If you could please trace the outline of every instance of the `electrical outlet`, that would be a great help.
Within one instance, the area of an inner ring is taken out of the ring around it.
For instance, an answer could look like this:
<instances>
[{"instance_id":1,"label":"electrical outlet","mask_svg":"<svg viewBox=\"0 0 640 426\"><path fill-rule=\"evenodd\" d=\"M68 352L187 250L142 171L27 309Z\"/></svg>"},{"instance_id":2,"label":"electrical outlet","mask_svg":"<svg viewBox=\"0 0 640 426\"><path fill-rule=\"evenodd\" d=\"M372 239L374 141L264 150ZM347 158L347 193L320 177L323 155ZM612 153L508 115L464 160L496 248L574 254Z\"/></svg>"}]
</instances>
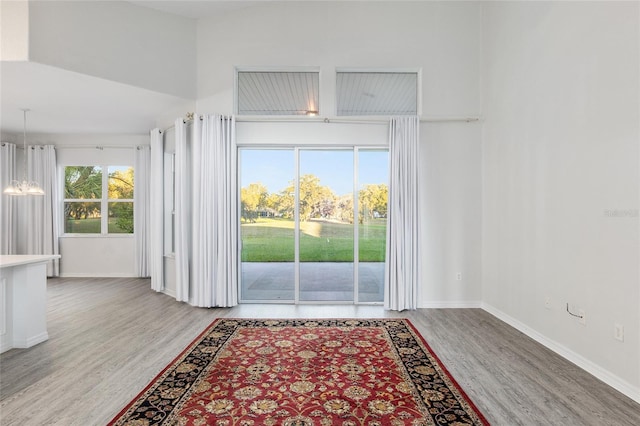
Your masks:
<instances>
[{"instance_id":1,"label":"electrical outlet","mask_svg":"<svg viewBox=\"0 0 640 426\"><path fill-rule=\"evenodd\" d=\"M614 337L615 339L620 341L624 341L624 326L620 324L616 323L614 325Z\"/></svg>"},{"instance_id":2,"label":"electrical outlet","mask_svg":"<svg viewBox=\"0 0 640 426\"><path fill-rule=\"evenodd\" d=\"M583 325L586 325L586 314L584 310L582 309L580 309L579 312L579 323Z\"/></svg>"},{"instance_id":3,"label":"electrical outlet","mask_svg":"<svg viewBox=\"0 0 640 426\"><path fill-rule=\"evenodd\" d=\"M456 275L456 279L457 281L461 281L462 279L462 274L463 273L459 272Z\"/></svg>"},{"instance_id":4,"label":"electrical outlet","mask_svg":"<svg viewBox=\"0 0 640 426\"><path fill-rule=\"evenodd\" d=\"M544 305L546 309L551 309L551 301L550 297L546 297L545 300L545 301Z\"/></svg>"}]
</instances>

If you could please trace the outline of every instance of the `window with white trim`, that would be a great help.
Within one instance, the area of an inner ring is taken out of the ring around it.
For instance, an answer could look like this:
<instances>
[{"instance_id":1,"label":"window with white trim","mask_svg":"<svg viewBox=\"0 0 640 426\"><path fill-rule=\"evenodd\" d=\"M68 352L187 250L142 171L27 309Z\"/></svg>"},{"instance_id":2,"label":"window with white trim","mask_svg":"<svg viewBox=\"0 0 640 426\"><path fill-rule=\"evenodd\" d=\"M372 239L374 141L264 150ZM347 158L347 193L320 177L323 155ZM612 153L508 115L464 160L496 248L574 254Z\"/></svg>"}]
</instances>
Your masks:
<instances>
[{"instance_id":1,"label":"window with white trim","mask_svg":"<svg viewBox=\"0 0 640 426\"><path fill-rule=\"evenodd\" d=\"M130 166L98 165L83 165L79 166L64 166L64 209L63 213L65 234L133 234L134 188L134 168Z\"/></svg>"},{"instance_id":2,"label":"window with white trim","mask_svg":"<svg viewBox=\"0 0 640 426\"><path fill-rule=\"evenodd\" d=\"M314 116L319 114L319 71L280 71L258 70L237 70L236 87L236 108L238 115L263 115Z\"/></svg>"},{"instance_id":3,"label":"window with white trim","mask_svg":"<svg viewBox=\"0 0 640 426\"><path fill-rule=\"evenodd\" d=\"M336 103L338 116L349 116L412 115L418 114L419 73L415 71L380 71L338 70L336 74Z\"/></svg>"}]
</instances>

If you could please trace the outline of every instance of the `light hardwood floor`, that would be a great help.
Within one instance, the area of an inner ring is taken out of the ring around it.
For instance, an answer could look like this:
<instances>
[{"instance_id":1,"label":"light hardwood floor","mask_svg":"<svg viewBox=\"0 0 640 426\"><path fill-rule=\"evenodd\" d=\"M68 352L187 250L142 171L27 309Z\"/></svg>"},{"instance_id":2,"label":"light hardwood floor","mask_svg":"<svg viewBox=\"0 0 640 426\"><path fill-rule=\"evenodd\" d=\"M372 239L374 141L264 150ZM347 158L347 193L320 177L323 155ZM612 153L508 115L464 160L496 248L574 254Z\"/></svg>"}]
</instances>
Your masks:
<instances>
[{"instance_id":1,"label":"light hardwood floor","mask_svg":"<svg viewBox=\"0 0 640 426\"><path fill-rule=\"evenodd\" d=\"M207 309L195 308L150 290L149 281L144 279L57 279L48 281L48 320L49 340L32 348L10 350L0 356L0 425L104 425L115 415L216 317L290 318L407 317L411 320L465 391L493 425L640 425L640 405L631 400L489 314L479 309L428 309L401 313L385 311L379 306L269 305L242 305L229 309Z\"/></svg>"}]
</instances>

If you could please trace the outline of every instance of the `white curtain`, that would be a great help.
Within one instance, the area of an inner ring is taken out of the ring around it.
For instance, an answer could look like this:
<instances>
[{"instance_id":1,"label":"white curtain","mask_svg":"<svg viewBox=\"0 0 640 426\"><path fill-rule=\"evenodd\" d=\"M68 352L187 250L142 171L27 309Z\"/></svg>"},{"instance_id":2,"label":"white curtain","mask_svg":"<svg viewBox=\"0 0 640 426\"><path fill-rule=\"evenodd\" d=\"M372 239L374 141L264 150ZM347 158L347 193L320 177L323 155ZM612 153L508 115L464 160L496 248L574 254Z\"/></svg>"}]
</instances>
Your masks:
<instances>
[{"instance_id":1,"label":"white curtain","mask_svg":"<svg viewBox=\"0 0 640 426\"><path fill-rule=\"evenodd\" d=\"M202 307L228 307L237 305L238 245L237 178L236 162L235 118L218 115L207 115L194 120L192 142L192 228L192 291L190 303Z\"/></svg>"},{"instance_id":2,"label":"white curtain","mask_svg":"<svg viewBox=\"0 0 640 426\"><path fill-rule=\"evenodd\" d=\"M151 276L150 256L151 245L150 198L150 165L151 158L149 146L137 146L134 152L134 177L135 181L134 200L134 225L136 273L138 277L147 277ZM154 138L154 131L151 131L151 138Z\"/></svg>"},{"instance_id":3,"label":"white curtain","mask_svg":"<svg viewBox=\"0 0 640 426\"><path fill-rule=\"evenodd\" d=\"M175 177L174 186L175 212L174 223L174 242L176 277L176 300L188 302L190 294L189 290L190 270L191 236L191 208L190 204L191 174L191 160L189 147L187 141L186 125L181 117L175 121L175 168L174 173Z\"/></svg>"},{"instance_id":4,"label":"white curtain","mask_svg":"<svg viewBox=\"0 0 640 426\"><path fill-rule=\"evenodd\" d=\"M150 234L149 239L150 248L149 253L149 273L151 277L151 288L156 291L162 291L164 288L164 241L163 234L164 183L163 163L164 157L163 137L160 129L154 129L150 133L149 188L149 230Z\"/></svg>"},{"instance_id":5,"label":"white curtain","mask_svg":"<svg viewBox=\"0 0 640 426\"><path fill-rule=\"evenodd\" d=\"M0 236L0 254L16 254L17 249L16 224L16 208L15 197L2 194L0 197ZM0 143L0 191L2 191L16 178L16 144L4 143Z\"/></svg>"},{"instance_id":6,"label":"white curtain","mask_svg":"<svg viewBox=\"0 0 640 426\"><path fill-rule=\"evenodd\" d=\"M28 179L39 183L44 192L44 196L26 196L27 212L25 216L27 220L26 245L27 254L59 254L58 240L59 236L59 205L60 201L55 148L51 145L45 146L27 146L27 159L29 174ZM59 276L59 259L47 263L47 276Z\"/></svg>"},{"instance_id":7,"label":"white curtain","mask_svg":"<svg viewBox=\"0 0 640 426\"><path fill-rule=\"evenodd\" d=\"M389 190L384 303L385 309L394 310L416 309L420 269L419 236L420 229L418 197L419 193L418 178L419 157L418 153L419 131L419 117L398 117L391 119L389 137L390 186Z\"/></svg>"}]
</instances>

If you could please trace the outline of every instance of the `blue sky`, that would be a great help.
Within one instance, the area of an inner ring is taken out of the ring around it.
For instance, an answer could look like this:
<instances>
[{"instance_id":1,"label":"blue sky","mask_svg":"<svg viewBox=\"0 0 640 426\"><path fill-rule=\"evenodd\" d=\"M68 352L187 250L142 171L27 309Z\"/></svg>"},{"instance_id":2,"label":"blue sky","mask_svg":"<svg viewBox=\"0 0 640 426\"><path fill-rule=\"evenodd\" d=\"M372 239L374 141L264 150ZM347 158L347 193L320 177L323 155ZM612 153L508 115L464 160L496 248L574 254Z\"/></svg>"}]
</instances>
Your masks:
<instances>
[{"instance_id":1,"label":"blue sky","mask_svg":"<svg viewBox=\"0 0 640 426\"><path fill-rule=\"evenodd\" d=\"M241 186L245 187L251 183L261 183L267 187L270 193L278 192L285 188L294 177L295 173L294 150L262 149L241 149L240 153L241 163ZM319 177L321 185L331 187L336 195L343 195L352 191L353 185L353 151L343 150L300 150L300 175L313 174ZM388 152L376 151L360 151L359 165L360 169L359 178L359 185L387 183L388 175Z\"/></svg>"}]
</instances>

